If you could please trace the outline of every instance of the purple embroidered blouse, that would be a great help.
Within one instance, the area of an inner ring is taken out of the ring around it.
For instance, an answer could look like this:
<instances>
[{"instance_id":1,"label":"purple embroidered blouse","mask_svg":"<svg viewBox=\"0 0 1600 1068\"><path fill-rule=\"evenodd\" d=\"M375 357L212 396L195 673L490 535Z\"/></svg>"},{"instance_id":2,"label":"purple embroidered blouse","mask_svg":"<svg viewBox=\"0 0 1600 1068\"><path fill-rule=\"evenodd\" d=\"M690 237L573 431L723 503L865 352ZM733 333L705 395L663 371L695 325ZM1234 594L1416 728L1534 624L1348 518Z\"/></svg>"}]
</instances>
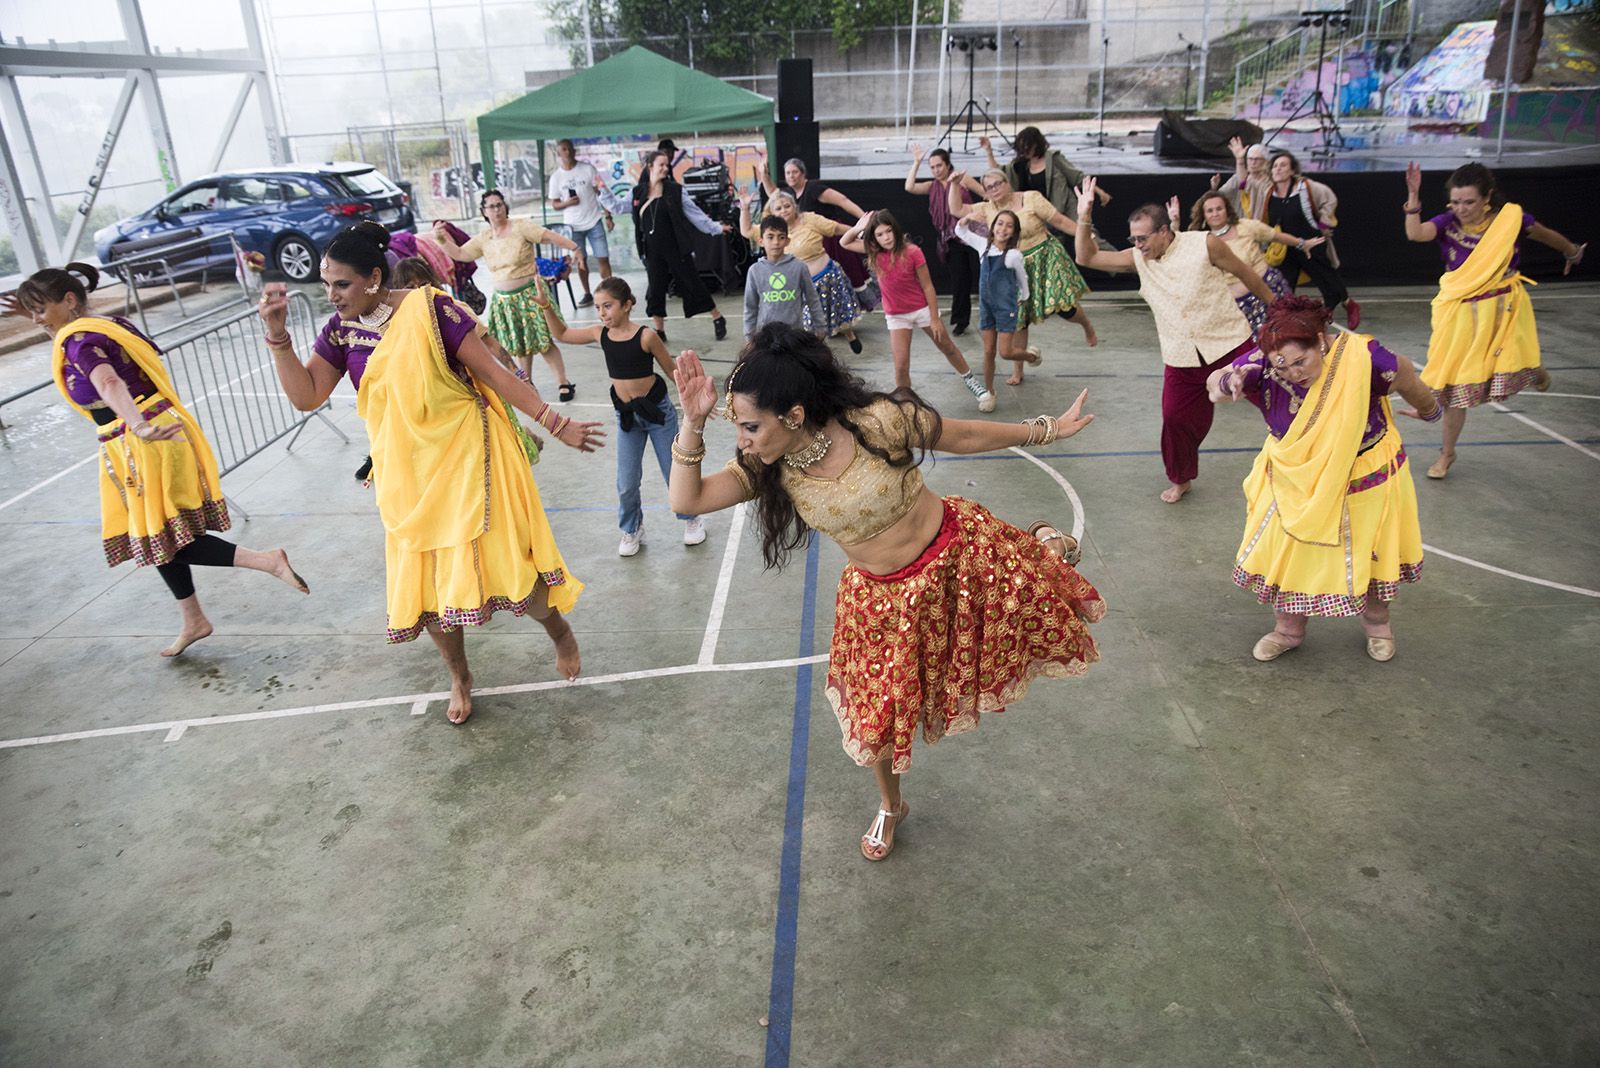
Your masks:
<instances>
[{"instance_id":1,"label":"purple embroidered blouse","mask_svg":"<svg viewBox=\"0 0 1600 1068\"><path fill-rule=\"evenodd\" d=\"M381 338L381 334L366 327L356 320L343 320L336 314L329 319L316 338L313 348L315 354L343 374L348 374L352 385L359 389L360 381L367 362ZM434 298L435 311L446 355L452 369L459 372L462 366L456 357L461 342L478 329L478 321L464 305L444 294L436 294Z\"/></svg>"},{"instance_id":2,"label":"purple embroidered blouse","mask_svg":"<svg viewBox=\"0 0 1600 1068\"><path fill-rule=\"evenodd\" d=\"M1447 272L1455 270L1463 264L1479 242L1481 234L1468 234L1461 227L1453 213L1447 211L1427 220L1435 226L1437 233L1436 240ZM1513 252L1510 262L1510 269L1514 271L1518 266L1520 259L1520 241L1527 238L1530 230L1536 223L1536 218L1524 211L1522 228L1517 249Z\"/></svg>"},{"instance_id":3,"label":"purple embroidered blouse","mask_svg":"<svg viewBox=\"0 0 1600 1068\"><path fill-rule=\"evenodd\" d=\"M64 344L65 365L63 374L68 395L73 402L87 409L102 409L108 407L89 377L98 366L109 365L124 382L135 400L155 394L157 388L123 348L104 334L90 331L80 331L71 335ZM119 316L105 316L110 320L145 340L150 341L134 324Z\"/></svg>"},{"instance_id":4,"label":"purple embroidered blouse","mask_svg":"<svg viewBox=\"0 0 1600 1068\"><path fill-rule=\"evenodd\" d=\"M1265 356L1258 348L1236 359L1232 366L1246 368L1244 395L1262 411L1270 433L1280 439L1289 429L1307 393L1308 386L1293 385L1266 374ZM1373 339L1369 344L1372 365L1370 402L1360 448L1363 452L1379 441L1387 430L1387 423L1380 400L1389 393L1397 373L1397 356Z\"/></svg>"}]
</instances>

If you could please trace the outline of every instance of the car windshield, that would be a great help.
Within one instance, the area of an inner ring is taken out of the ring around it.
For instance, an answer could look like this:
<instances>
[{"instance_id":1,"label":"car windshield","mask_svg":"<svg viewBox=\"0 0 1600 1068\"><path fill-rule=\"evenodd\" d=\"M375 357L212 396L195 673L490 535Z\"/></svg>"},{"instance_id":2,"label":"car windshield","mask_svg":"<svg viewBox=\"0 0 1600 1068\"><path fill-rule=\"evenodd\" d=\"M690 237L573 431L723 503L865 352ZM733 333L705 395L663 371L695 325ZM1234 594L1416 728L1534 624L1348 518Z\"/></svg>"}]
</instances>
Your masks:
<instances>
[{"instance_id":1,"label":"car windshield","mask_svg":"<svg viewBox=\"0 0 1600 1068\"><path fill-rule=\"evenodd\" d=\"M385 179L375 170L369 170L353 173L342 173L338 177L352 193L367 196L381 196L391 194L394 190Z\"/></svg>"}]
</instances>

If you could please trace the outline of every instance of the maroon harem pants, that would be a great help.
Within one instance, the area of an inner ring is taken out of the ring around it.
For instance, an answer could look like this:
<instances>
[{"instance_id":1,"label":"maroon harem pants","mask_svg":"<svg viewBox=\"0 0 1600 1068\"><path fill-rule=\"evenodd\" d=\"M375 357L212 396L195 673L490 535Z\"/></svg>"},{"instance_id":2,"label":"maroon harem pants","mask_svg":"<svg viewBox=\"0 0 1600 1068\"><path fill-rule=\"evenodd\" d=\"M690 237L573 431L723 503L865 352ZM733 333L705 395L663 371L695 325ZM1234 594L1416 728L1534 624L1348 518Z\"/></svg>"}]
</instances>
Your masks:
<instances>
[{"instance_id":1,"label":"maroon harem pants","mask_svg":"<svg viewBox=\"0 0 1600 1068\"><path fill-rule=\"evenodd\" d=\"M1201 444L1211 428L1215 407L1207 395L1206 381L1209 375L1255 348L1255 341L1248 338L1237 347L1213 362L1189 367L1165 366L1162 400L1161 452L1169 481L1177 485L1191 481L1198 476L1198 455ZM1196 350L1196 360L1204 359Z\"/></svg>"}]
</instances>

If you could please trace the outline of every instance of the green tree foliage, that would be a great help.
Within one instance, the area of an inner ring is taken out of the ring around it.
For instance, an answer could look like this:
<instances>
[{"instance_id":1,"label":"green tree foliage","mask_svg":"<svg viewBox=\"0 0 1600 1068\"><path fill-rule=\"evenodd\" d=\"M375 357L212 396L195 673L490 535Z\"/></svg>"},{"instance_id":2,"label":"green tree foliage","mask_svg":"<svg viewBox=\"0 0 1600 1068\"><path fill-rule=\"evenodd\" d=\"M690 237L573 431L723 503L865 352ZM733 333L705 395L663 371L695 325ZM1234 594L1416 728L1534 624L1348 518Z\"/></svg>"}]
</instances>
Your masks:
<instances>
[{"instance_id":1,"label":"green tree foliage","mask_svg":"<svg viewBox=\"0 0 1600 1068\"><path fill-rule=\"evenodd\" d=\"M880 27L911 23L913 2L918 5L918 20L926 25L941 20L944 0L677 0L589 0L590 31L595 39L619 38L631 43L661 43L650 39L666 38L678 42L677 52L687 53L690 37L697 60L749 63L789 53L790 31L832 30L836 45L843 51L858 45L866 33ZM559 33L572 44L574 66L584 65L583 0L552 0L546 7ZM959 17L960 0L951 0L951 19Z\"/></svg>"}]
</instances>

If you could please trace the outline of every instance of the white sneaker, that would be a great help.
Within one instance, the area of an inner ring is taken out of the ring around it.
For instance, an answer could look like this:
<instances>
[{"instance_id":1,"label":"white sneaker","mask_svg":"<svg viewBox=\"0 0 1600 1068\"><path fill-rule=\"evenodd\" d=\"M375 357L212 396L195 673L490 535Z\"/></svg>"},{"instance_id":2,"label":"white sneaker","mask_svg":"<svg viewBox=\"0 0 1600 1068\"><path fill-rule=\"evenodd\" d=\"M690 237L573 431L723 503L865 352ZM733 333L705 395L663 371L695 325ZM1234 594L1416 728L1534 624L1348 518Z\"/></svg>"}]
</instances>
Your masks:
<instances>
[{"instance_id":1,"label":"white sneaker","mask_svg":"<svg viewBox=\"0 0 1600 1068\"><path fill-rule=\"evenodd\" d=\"M684 546L695 546L704 543L707 537L703 521L699 516L686 520L683 538Z\"/></svg>"},{"instance_id":2,"label":"white sneaker","mask_svg":"<svg viewBox=\"0 0 1600 1068\"><path fill-rule=\"evenodd\" d=\"M978 400L978 407L981 412L991 412L995 409L996 403L994 396L973 374L969 373L962 376L963 382L969 390Z\"/></svg>"},{"instance_id":3,"label":"white sneaker","mask_svg":"<svg viewBox=\"0 0 1600 1068\"><path fill-rule=\"evenodd\" d=\"M618 547L618 555L624 557L630 557L638 553L642 545L644 534L642 522L640 528L632 533L624 532Z\"/></svg>"}]
</instances>

